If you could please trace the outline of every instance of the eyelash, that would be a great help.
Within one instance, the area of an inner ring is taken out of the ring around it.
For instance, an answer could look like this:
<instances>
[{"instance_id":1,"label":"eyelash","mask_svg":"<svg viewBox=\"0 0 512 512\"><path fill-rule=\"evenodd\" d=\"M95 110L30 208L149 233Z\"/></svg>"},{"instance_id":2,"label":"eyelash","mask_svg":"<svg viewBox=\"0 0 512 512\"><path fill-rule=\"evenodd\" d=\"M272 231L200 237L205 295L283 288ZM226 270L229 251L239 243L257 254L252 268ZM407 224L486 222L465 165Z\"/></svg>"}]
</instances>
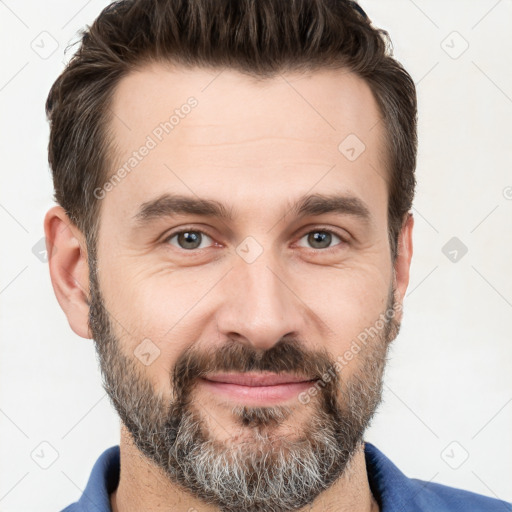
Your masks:
<instances>
[{"instance_id":1,"label":"eyelash","mask_svg":"<svg viewBox=\"0 0 512 512\"><path fill-rule=\"evenodd\" d=\"M306 235L317 232L328 233L337 237L340 239L340 243L334 245L334 246L323 249L317 249L309 247L301 247L310 251L328 253L340 249L340 246L344 246L349 243L346 237L335 231L327 228L317 227L304 232L299 238L300 241ZM164 244L169 244L170 240L177 235L188 232L201 233L199 234L205 235L213 240L213 237L205 231L191 227L189 228L181 229L177 231L170 233L163 241ZM204 250L206 248L200 249L189 249L189 250L176 247L177 249L185 252L194 253Z\"/></svg>"}]
</instances>

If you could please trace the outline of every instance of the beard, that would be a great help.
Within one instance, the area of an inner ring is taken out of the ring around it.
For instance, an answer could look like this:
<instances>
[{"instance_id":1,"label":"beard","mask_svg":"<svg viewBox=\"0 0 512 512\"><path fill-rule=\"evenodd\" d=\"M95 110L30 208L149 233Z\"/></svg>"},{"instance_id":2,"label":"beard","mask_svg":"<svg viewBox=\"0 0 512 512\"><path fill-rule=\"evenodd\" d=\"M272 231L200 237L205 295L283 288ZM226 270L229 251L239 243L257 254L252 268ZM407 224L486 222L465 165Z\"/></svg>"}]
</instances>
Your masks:
<instances>
[{"instance_id":1,"label":"beard","mask_svg":"<svg viewBox=\"0 0 512 512\"><path fill-rule=\"evenodd\" d=\"M311 503L346 472L355 453L362 448L363 436L381 400L383 374L389 345L399 332L400 324L387 314L383 327L359 353L356 370L346 379L342 371L334 371L336 360L325 350L310 351L298 340L284 338L265 352L229 339L220 347L198 350L191 347L179 356L169 377L172 398L164 398L163 393L157 393L139 361L124 354L99 289L95 262L92 258L90 272L90 326L95 342L105 389L138 450L163 471L169 480L193 496L226 512L281 512L297 510ZM225 441L218 440L208 427L207 412L193 401L193 392L199 379L210 372L266 372L294 374L321 381L317 394L305 405L298 400L293 409L288 406L251 407L239 405L232 408L231 418L240 433ZM309 407L303 422L294 421L294 414L303 407ZM288 422L293 428L294 436L279 434L279 429ZM395 309L394 290L391 286L386 312Z\"/></svg>"}]
</instances>

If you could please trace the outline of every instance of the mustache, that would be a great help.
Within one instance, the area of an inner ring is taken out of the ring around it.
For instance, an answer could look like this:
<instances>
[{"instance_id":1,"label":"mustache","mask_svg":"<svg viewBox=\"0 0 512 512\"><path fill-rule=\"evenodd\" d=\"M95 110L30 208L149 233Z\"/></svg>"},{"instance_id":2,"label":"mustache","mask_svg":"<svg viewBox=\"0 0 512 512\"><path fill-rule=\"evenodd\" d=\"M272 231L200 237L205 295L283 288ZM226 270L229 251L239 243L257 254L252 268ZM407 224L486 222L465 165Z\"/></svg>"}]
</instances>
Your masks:
<instances>
[{"instance_id":1,"label":"mustache","mask_svg":"<svg viewBox=\"0 0 512 512\"><path fill-rule=\"evenodd\" d=\"M200 378L212 373L225 373L270 372L279 374L284 373L302 377L306 380L320 379L333 365L333 358L326 349L313 351L305 349L303 343L298 340L282 339L268 350L257 350L252 347L230 339L227 343L219 347L210 347L204 350L189 348L177 359L172 377L172 384L175 390L187 390Z\"/></svg>"}]
</instances>

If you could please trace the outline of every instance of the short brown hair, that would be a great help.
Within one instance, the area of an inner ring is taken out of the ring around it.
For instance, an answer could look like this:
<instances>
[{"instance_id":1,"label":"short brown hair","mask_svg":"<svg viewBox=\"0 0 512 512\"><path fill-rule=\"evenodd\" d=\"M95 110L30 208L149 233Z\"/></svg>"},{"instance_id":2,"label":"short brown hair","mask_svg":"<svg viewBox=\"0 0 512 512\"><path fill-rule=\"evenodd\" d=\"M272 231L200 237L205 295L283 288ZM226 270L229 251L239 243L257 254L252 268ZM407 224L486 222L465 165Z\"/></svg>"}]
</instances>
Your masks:
<instances>
[{"instance_id":1,"label":"short brown hair","mask_svg":"<svg viewBox=\"0 0 512 512\"><path fill-rule=\"evenodd\" d=\"M107 127L112 114L110 107L114 90L120 79L135 69L151 61L161 62L170 61L187 66L227 67L258 77L269 78L286 71L302 71L331 67L344 67L366 81L378 103L386 128L388 157L388 215L389 237L393 260L397 254L397 241L404 220L412 205L415 186L417 105L415 85L409 74L393 57L387 32L374 27L362 9L354 1L342 0L120 0L108 5L89 28L82 31L79 49L51 88L46 103L46 113L50 123L49 160L53 175L55 198L94 248L100 214L100 204L93 192L108 176L112 162L112 141Z\"/></svg>"}]
</instances>

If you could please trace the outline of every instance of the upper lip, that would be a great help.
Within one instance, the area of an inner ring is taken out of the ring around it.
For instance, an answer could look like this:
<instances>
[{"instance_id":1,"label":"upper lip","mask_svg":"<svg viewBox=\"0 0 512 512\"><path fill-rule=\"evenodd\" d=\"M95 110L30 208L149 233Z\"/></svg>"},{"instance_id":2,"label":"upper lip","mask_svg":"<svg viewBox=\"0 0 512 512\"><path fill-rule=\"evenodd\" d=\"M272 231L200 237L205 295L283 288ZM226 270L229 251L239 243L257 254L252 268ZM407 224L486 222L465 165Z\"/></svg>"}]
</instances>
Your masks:
<instances>
[{"instance_id":1,"label":"upper lip","mask_svg":"<svg viewBox=\"0 0 512 512\"><path fill-rule=\"evenodd\" d=\"M268 386L302 382L306 382L314 379L306 377L286 374L276 374L246 373L239 374L232 373L227 373L223 374L206 374L203 378L210 381L217 382L248 386Z\"/></svg>"}]
</instances>

